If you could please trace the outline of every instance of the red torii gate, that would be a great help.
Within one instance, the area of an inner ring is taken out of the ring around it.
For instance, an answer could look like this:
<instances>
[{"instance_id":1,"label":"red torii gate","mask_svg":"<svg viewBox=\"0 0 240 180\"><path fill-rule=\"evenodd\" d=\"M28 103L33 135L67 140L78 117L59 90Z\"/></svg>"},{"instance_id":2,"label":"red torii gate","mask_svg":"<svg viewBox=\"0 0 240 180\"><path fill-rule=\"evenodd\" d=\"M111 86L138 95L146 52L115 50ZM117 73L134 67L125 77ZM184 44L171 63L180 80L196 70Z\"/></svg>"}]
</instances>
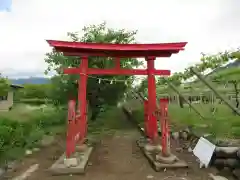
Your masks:
<instances>
[{"instance_id":1,"label":"red torii gate","mask_svg":"<svg viewBox=\"0 0 240 180\"><path fill-rule=\"evenodd\" d=\"M184 49L186 42L174 43L148 44L112 44L94 43L72 42L51 40L47 40L50 46L54 47L57 52L62 52L66 56L77 56L81 57L81 63L79 68L67 68L63 70L65 74L80 74L78 93L78 102L79 104L78 109L80 113L80 117L76 117L74 120L74 114L71 114L73 120L78 121L73 124L76 130L73 135L70 136L69 144L67 146L66 154L68 158L74 151L75 144L73 142L79 141L81 143L83 142L86 136L87 122L87 114L86 110L87 106L86 94L87 86L87 75L148 75L148 103L147 112L148 120L147 122L149 129L147 136L153 141L157 138L158 134L157 119L155 115L156 107L156 92L155 75L162 75L169 76L171 72L168 70L156 70L154 66L154 62L157 57L169 57L173 54L175 54ZM110 69L106 69L88 68L88 56L115 57L115 67ZM122 69L120 66L120 59L125 57L132 58L144 58L147 62L147 69ZM75 106L75 102L73 101L69 103L71 107Z\"/></svg>"}]
</instances>

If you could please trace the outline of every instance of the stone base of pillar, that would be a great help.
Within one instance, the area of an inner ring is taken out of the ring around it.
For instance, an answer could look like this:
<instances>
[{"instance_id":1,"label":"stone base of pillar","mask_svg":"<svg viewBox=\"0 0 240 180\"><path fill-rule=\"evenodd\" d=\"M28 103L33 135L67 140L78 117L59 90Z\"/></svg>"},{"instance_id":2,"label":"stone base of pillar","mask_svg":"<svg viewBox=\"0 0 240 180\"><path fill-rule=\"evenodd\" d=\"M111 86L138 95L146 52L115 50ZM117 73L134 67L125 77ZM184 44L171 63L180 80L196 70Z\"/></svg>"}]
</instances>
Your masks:
<instances>
[{"instance_id":1,"label":"stone base of pillar","mask_svg":"<svg viewBox=\"0 0 240 180\"><path fill-rule=\"evenodd\" d=\"M79 152L83 152L87 150L88 149L88 145L86 144L80 144L82 145L77 145L76 147L76 151Z\"/></svg>"},{"instance_id":2,"label":"stone base of pillar","mask_svg":"<svg viewBox=\"0 0 240 180\"><path fill-rule=\"evenodd\" d=\"M165 157L161 155L162 147L159 145L154 145L150 143L146 140L141 139L141 141L137 141L137 144L140 148L145 156L148 160L150 164L151 164L155 171L161 171L166 168L168 169L171 168L184 168L188 167L187 163L185 161L178 159L175 155L171 154L167 157Z\"/></svg>"},{"instance_id":3,"label":"stone base of pillar","mask_svg":"<svg viewBox=\"0 0 240 180\"><path fill-rule=\"evenodd\" d=\"M175 155L171 154L168 156L162 156L162 154L157 154L156 157L156 161L160 163L171 164L173 164L179 160Z\"/></svg>"},{"instance_id":4,"label":"stone base of pillar","mask_svg":"<svg viewBox=\"0 0 240 180\"><path fill-rule=\"evenodd\" d=\"M54 175L73 174L84 174L88 163L88 161L93 150L93 147L83 144L76 147L76 151L72 156L71 158L66 158L65 152L49 169L49 172Z\"/></svg>"},{"instance_id":5,"label":"stone base of pillar","mask_svg":"<svg viewBox=\"0 0 240 180\"><path fill-rule=\"evenodd\" d=\"M69 168L71 167L75 167L78 166L79 162L78 158L65 158L63 163L64 163L65 166Z\"/></svg>"}]
</instances>

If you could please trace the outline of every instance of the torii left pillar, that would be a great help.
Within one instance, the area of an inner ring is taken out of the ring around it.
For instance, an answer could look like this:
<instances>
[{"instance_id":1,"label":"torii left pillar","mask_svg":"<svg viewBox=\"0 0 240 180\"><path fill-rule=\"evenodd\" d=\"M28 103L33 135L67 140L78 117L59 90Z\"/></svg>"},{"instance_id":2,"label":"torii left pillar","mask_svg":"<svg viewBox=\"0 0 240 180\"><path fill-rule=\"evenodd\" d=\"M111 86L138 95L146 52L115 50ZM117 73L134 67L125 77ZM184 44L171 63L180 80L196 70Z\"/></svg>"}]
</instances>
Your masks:
<instances>
[{"instance_id":1,"label":"torii left pillar","mask_svg":"<svg viewBox=\"0 0 240 180\"><path fill-rule=\"evenodd\" d=\"M149 57L147 58L146 59L147 63L148 77L148 105L147 109L148 113L148 119L149 125L148 129L149 131L147 132L149 137L152 142L150 143L153 145L157 145L158 135L158 130L157 119L155 114L156 110L156 84L154 74L155 66L154 68L155 57Z\"/></svg>"}]
</instances>

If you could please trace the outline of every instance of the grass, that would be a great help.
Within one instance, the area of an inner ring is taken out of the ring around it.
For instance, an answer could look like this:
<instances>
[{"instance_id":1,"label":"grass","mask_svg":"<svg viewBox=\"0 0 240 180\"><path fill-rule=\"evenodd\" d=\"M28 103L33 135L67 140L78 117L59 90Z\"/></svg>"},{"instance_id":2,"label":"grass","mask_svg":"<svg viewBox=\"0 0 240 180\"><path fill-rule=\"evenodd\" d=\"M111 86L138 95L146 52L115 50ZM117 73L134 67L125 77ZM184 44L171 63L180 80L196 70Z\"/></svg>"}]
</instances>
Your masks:
<instances>
[{"instance_id":1,"label":"grass","mask_svg":"<svg viewBox=\"0 0 240 180\"><path fill-rule=\"evenodd\" d=\"M122 113L122 109L114 107L108 107L106 111L101 113L100 114L95 122L90 120L88 122L88 133L91 135L100 135L111 134L119 130L126 130L132 128L132 127L126 120L126 118L123 112Z\"/></svg>"},{"instance_id":2,"label":"grass","mask_svg":"<svg viewBox=\"0 0 240 180\"><path fill-rule=\"evenodd\" d=\"M50 105L45 105L37 106L20 103L15 105L14 106L11 111L5 112L1 112L0 117L1 119L6 118L10 120L18 121L20 122L24 122L29 121L38 117L40 115L38 114L51 112L53 111L53 107Z\"/></svg>"},{"instance_id":3,"label":"grass","mask_svg":"<svg viewBox=\"0 0 240 180\"><path fill-rule=\"evenodd\" d=\"M192 110L189 109L189 107L180 108L178 104L169 104L169 112L170 122L173 126L173 129L179 129L183 128L187 126L192 126L196 133L201 135L205 133L211 133L214 137L223 138L240 138L240 120L239 116L233 114L229 108L222 104L217 104L213 105L217 108L215 114L212 114L211 109L213 107L211 104L196 104L192 105L206 118L202 119ZM134 109L133 114L138 121L143 124L143 107L139 102L139 106Z\"/></svg>"},{"instance_id":4,"label":"grass","mask_svg":"<svg viewBox=\"0 0 240 180\"><path fill-rule=\"evenodd\" d=\"M200 112L203 117L204 115L204 119L200 118L193 110L191 110L187 107L183 108L179 108L179 106L175 104L176 105L173 104L169 106L170 115L171 119L172 122L181 125L189 125L194 127L197 132L201 133L210 133L217 137L239 138L240 136L240 120L239 116L233 114L232 112L226 105L220 104L213 105L209 104L195 104L194 107ZM216 107L216 111L214 114L210 111L212 107ZM202 128L204 127L201 125L206 125L207 127Z\"/></svg>"}]
</instances>

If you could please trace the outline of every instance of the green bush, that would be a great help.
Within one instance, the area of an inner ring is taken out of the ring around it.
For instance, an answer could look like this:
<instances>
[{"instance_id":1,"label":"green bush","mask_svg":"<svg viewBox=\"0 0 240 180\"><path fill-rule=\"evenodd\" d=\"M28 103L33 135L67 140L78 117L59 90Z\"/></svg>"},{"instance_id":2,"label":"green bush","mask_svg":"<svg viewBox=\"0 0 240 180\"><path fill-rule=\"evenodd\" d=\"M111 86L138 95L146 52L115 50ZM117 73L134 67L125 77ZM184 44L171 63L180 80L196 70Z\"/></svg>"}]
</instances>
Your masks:
<instances>
[{"instance_id":1,"label":"green bush","mask_svg":"<svg viewBox=\"0 0 240 180\"><path fill-rule=\"evenodd\" d=\"M41 104L51 103L51 101L47 99L38 99L34 98L36 99L21 99L15 102L21 103L33 105L43 105Z\"/></svg>"},{"instance_id":2,"label":"green bush","mask_svg":"<svg viewBox=\"0 0 240 180\"><path fill-rule=\"evenodd\" d=\"M40 111L34 111L37 115L36 114L35 118L30 121L23 121L25 122L16 121L9 119L5 117L0 118L0 162L1 162L6 159L8 159L15 158L16 154L14 155L15 150L19 152L15 152L17 153L24 152L23 150L26 148L31 148L35 146L43 136L44 134L48 134L52 127L63 125L66 121L66 114L68 114L64 111L56 110L50 112L44 113Z\"/></svg>"}]
</instances>

